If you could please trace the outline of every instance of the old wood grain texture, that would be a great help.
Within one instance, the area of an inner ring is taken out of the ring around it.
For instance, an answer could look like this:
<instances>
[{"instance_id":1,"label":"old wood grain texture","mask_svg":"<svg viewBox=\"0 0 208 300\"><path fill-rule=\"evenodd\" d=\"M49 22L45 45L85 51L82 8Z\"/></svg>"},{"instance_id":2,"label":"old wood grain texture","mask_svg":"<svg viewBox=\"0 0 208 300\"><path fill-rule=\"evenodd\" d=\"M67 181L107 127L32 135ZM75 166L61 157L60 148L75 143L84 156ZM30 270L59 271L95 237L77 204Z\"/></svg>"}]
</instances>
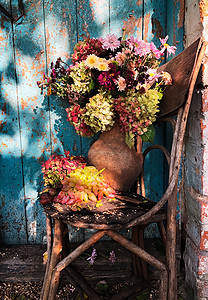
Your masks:
<instances>
[{"instance_id":1,"label":"old wood grain texture","mask_svg":"<svg viewBox=\"0 0 208 300\"><path fill-rule=\"evenodd\" d=\"M166 16L167 18L166 11L167 8L166 3L168 1L162 0L154 0L148 1L150 0L145 0L144 3L144 11L143 28L144 26L143 33L143 39L149 42L153 41L156 45L158 48L160 45L159 38L161 37L165 37L166 33L166 20L167 22Z\"/></svg>"},{"instance_id":2,"label":"old wood grain texture","mask_svg":"<svg viewBox=\"0 0 208 300\"><path fill-rule=\"evenodd\" d=\"M158 48L161 44L158 38L166 36L166 1L162 0L157 1L155 0L150 1L146 0L144 1L143 32L143 39L149 42L153 41ZM152 150L148 155L145 160L145 182L146 196L155 201L159 200L162 195L165 188L164 183L164 166L165 160L162 152L158 150ZM164 124L155 127L156 129L156 134L155 139L153 143L163 145L165 142L164 138L165 126ZM151 225L151 229L146 230L146 235L150 237L156 234L157 230L154 226ZM150 144L145 142L142 149L146 149Z\"/></svg>"},{"instance_id":3,"label":"old wood grain texture","mask_svg":"<svg viewBox=\"0 0 208 300\"><path fill-rule=\"evenodd\" d=\"M75 1L56 1L52 3L51 1L46 1L44 6L45 24L45 37L47 61L47 66L50 66L51 62L55 62L58 57L61 57L63 61L69 64L71 63L70 58L73 52L73 48L77 41L77 9ZM71 126L67 120L67 115L65 110L69 105L67 99L60 99L54 96L50 96L48 100L49 101L51 133L52 153L64 154L64 150L70 151L71 154L76 155L81 155L81 137L75 133L74 126ZM72 241L79 241L83 240L83 230L77 230L70 228L69 234ZM50 73L50 69L48 69L48 73Z\"/></svg>"},{"instance_id":4,"label":"old wood grain texture","mask_svg":"<svg viewBox=\"0 0 208 300\"><path fill-rule=\"evenodd\" d=\"M122 247L118 247L118 244L112 241L98 242L96 245L96 249L98 255L92 268L86 259L92 254L92 249L89 249L83 256L76 259L72 264L77 271L83 274L85 278L94 284L102 280L108 280L107 282L111 284L115 284L115 282L120 282L125 280L129 280L132 274L131 257L128 251ZM42 281L44 277L45 266L43 262L43 255L46 250L45 245L17 245L19 246L0 247L0 282L15 282ZM116 254L117 259L115 264L112 264L109 260L109 256L112 249ZM78 244L73 244L71 246L73 250Z\"/></svg>"},{"instance_id":5,"label":"old wood grain texture","mask_svg":"<svg viewBox=\"0 0 208 300\"><path fill-rule=\"evenodd\" d=\"M183 0L168 0L167 3L167 32L169 35L169 44L173 44L177 47L176 51L176 55L177 54L181 53L184 49L184 40L186 39L184 30L185 8L185 1ZM181 204L182 192L181 190L183 185L182 182L182 165L181 165L179 174L178 189L178 207L177 211L178 211L177 217L179 226L181 229L181 208L180 210ZM166 145L170 144L170 140L169 138L171 130L168 126L166 129ZM171 59L170 57L169 60Z\"/></svg>"},{"instance_id":6,"label":"old wood grain texture","mask_svg":"<svg viewBox=\"0 0 208 300\"><path fill-rule=\"evenodd\" d=\"M41 165L51 152L50 129L50 122L47 104L45 104L37 86L37 79L45 68L45 50L44 29L42 1L34 0L36 1L29 0L23 4L27 14L20 23L15 24L14 38L16 59L17 81L17 89L18 97L20 130L22 145L22 158L24 182L25 198L27 226L28 240L29 243L40 242L43 240L45 223L45 219L43 215L41 207L38 200L38 191L42 182L41 169Z\"/></svg>"},{"instance_id":7,"label":"old wood grain texture","mask_svg":"<svg viewBox=\"0 0 208 300\"><path fill-rule=\"evenodd\" d=\"M184 25L185 5L185 1L183 0L177 0L171 1L173 0L167 0L167 33L169 36L169 44L172 45L174 44L177 48L176 50L176 54L178 54L182 52L184 48L183 40L184 38Z\"/></svg>"},{"instance_id":8,"label":"old wood grain texture","mask_svg":"<svg viewBox=\"0 0 208 300\"><path fill-rule=\"evenodd\" d=\"M110 29L111 33L114 33L121 37L122 33L122 28L125 27L127 36L129 35L133 35L137 38L140 39L142 38L143 24L143 1L138 1L128 0L124 1L112 0L114 1L110 1Z\"/></svg>"},{"instance_id":9,"label":"old wood grain texture","mask_svg":"<svg viewBox=\"0 0 208 300\"><path fill-rule=\"evenodd\" d=\"M26 223L25 212L24 191L23 180L22 159L21 146L22 142L19 127L19 111L17 89L17 84L18 80L16 72L15 56L13 38L14 25L11 22L4 14L0 12L0 71L1 75L0 104L0 244L3 240L6 243L27 243ZM9 1L1 1L1 4L4 5L7 10L10 10L10 6Z\"/></svg>"},{"instance_id":10,"label":"old wood grain texture","mask_svg":"<svg viewBox=\"0 0 208 300\"><path fill-rule=\"evenodd\" d=\"M45 29L45 36L47 60L47 66L50 66L51 62L55 62L58 57L61 57L63 61L69 64L70 62L70 57L73 52L73 48L77 41L77 29L76 6L74 1L44 1ZM50 109L51 132L52 142L52 152L63 154L64 150L70 151L70 153L75 155L80 154L80 137L76 134L74 129L67 120L67 115L65 110L69 105L67 99L60 99L56 97L50 97L49 101ZM47 72L50 73L50 68Z\"/></svg>"}]
</instances>

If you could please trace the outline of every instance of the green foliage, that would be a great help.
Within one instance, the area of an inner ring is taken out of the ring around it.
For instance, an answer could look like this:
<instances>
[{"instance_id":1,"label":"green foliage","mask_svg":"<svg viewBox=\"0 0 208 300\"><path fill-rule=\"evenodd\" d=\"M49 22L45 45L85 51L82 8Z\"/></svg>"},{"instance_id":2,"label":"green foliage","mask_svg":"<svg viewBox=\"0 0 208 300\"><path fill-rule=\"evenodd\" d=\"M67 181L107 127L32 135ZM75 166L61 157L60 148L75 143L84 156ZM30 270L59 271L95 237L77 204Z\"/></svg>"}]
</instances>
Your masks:
<instances>
[{"instance_id":1,"label":"green foliage","mask_svg":"<svg viewBox=\"0 0 208 300\"><path fill-rule=\"evenodd\" d=\"M147 129L147 130L142 136L141 134L141 139L145 142L149 142L153 143L154 142L155 134L155 129L153 125L150 125Z\"/></svg>"}]
</instances>

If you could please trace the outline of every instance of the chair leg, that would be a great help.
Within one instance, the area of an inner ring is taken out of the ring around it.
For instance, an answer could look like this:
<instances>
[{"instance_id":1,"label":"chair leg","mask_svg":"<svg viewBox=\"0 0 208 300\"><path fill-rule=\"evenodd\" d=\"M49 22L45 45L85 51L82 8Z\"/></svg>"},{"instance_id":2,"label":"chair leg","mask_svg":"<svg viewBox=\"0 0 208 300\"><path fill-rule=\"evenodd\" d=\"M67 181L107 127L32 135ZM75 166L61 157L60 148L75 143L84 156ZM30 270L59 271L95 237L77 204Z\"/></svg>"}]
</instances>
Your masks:
<instances>
[{"instance_id":1,"label":"chair leg","mask_svg":"<svg viewBox=\"0 0 208 300\"><path fill-rule=\"evenodd\" d=\"M167 233L166 252L166 256L167 264L169 271L168 296L168 300L176 300L177 298L177 276L176 255L176 225L177 203L177 191L176 186L173 192L168 201L167 220Z\"/></svg>"},{"instance_id":2,"label":"chair leg","mask_svg":"<svg viewBox=\"0 0 208 300\"><path fill-rule=\"evenodd\" d=\"M166 232L163 221L158 221L157 223L158 227L161 237L162 240L164 245L166 245Z\"/></svg>"},{"instance_id":3,"label":"chair leg","mask_svg":"<svg viewBox=\"0 0 208 300\"><path fill-rule=\"evenodd\" d=\"M48 273L50 262L51 253L52 249L52 220L50 216L48 215L46 215L46 223L47 241L47 257L48 255L47 261L45 273L43 285L42 287L40 299L44 298L43 297L44 292L46 287L46 284Z\"/></svg>"},{"instance_id":4,"label":"chair leg","mask_svg":"<svg viewBox=\"0 0 208 300\"><path fill-rule=\"evenodd\" d=\"M62 255L62 259L66 257L69 253L70 252L70 248L69 235L68 228L67 224L63 223L62 222L63 232L63 246Z\"/></svg>"},{"instance_id":5,"label":"chair leg","mask_svg":"<svg viewBox=\"0 0 208 300\"><path fill-rule=\"evenodd\" d=\"M106 234L106 230L100 230L95 233L87 240L84 242L74 250L66 257L58 263L54 264L52 260L53 257L51 257L51 263L52 269L50 273L49 272L50 277L50 281L48 280L49 285L48 298L44 298L43 300L55 300L56 295L59 283L61 270L62 271L68 266L78 257L85 251L89 248L99 240ZM62 238L61 240L61 246L62 244ZM55 242L55 237L54 239L54 244ZM57 230L57 234L58 236L58 232ZM58 254L56 251L56 255ZM60 231L59 234L61 235ZM98 298L94 299L97 300ZM56 231L54 234L55 235ZM54 251L54 246L53 249ZM53 256L53 251L52 254Z\"/></svg>"},{"instance_id":6,"label":"chair leg","mask_svg":"<svg viewBox=\"0 0 208 300\"><path fill-rule=\"evenodd\" d=\"M133 253L132 255L133 265L133 270L135 275L139 278L143 278L143 276L141 264L141 259ZM139 228L138 226L134 226L132 229L132 242L137 245L139 244L139 239L138 228Z\"/></svg>"},{"instance_id":7,"label":"chair leg","mask_svg":"<svg viewBox=\"0 0 208 300\"><path fill-rule=\"evenodd\" d=\"M48 296L48 300L55 300L58 289L60 278L60 273L62 272L53 272L50 286L49 294Z\"/></svg>"},{"instance_id":8,"label":"chair leg","mask_svg":"<svg viewBox=\"0 0 208 300\"><path fill-rule=\"evenodd\" d=\"M142 278L147 281L148 279L147 265L145 261L138 257L137 255L133 254L133 261L134 273L140 278ZM134 226L132 229L132 242L137 245L142 249L144 249L144 231L145 227L143 226Z\"/></svg>"},{"instance_id":9,"label":"chair leg","mask_svg":"<svg viewBox=\"0 0 208 300\"><path fill-rule=\"evenodd\" d=\"M55 299L55 295L54 298L49 297L49 293L51 285L51 282L53 270L59 261L60 261L62 249L63 248L62 223L60 220L54 220L54 238L52 251L49 264L48 271L45 277L43 286L44 288L43 292L40 299L43 300L53 300Z\"/></svg>"},{"instance_id":10,"label":"chair leg","mask_svg":"<svg viewBox=\"0 0 208 300\"><path fill-rule=\"evenodd\" d=\"M138 246L142 249L144 249L145 248L144 243L144 227L139 227L139 242ZM148 278L147 265L146 260L145 262L142 258L141 260L141 264L143 275L143 277L147 282Z\"/></svg>"}]
</instances>

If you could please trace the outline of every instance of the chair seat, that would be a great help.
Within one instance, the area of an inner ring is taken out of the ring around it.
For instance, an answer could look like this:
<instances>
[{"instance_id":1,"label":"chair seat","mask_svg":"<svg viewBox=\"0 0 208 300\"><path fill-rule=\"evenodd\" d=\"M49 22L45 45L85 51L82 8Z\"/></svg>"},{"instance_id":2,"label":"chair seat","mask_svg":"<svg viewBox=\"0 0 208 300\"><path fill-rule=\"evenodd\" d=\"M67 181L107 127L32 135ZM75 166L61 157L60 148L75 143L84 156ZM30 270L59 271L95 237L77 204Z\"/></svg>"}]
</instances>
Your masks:
<instances>
[{"instance_id":1,"label":"chair seat","mask_svg":"<svg viewBox=\"0 0 208 300\"><path fill-rule=\"evenodd\" d=\"M141 216L154 206L155 202L136 194L126 195L118 194L114 200L106 198L102 199L102 206L98 207L94 207L90 208L86 206L80 210L73 211L70 206L65 204L55 203L51 203L43 206L45 213L53 218L60 219L64 222L72 226L77 227L100 230L101 229L114 229L129 228L128 223L137 218ZM151 220L145 222L144 224L152 223L153 221L157 222L166 219L165 209L161 209L158 213L151 218Z\"/></svg>"}]
</instances>

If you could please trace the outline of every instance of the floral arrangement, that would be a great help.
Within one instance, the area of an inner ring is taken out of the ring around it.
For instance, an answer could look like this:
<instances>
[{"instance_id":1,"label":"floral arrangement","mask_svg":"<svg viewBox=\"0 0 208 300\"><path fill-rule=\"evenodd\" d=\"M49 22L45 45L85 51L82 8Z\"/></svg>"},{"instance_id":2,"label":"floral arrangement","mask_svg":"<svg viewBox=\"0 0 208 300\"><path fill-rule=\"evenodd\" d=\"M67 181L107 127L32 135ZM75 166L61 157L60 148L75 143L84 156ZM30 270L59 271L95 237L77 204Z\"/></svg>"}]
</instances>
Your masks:
<instances>
[{"instance_id":1,"label":"floral arrangement","mask_svg":"<svg viewBox=\"0 0 208 300\"><path fill-rule=\"evenodd\" d=\"M111 188L108 180L101 174L103 170L99 171L93 166L86 166L86 161L84 157L80 156L70 156L69 152L65 150L65 155L54 155L45 162L42 166L43 179L46 187L40 195L40 204L48 204L51 202L55 202L70 205L73 210L76 210L84 205L90 207L94 206L98 207L102 205L101 201L105 195L112 200L115 196L115 191Z\"/></svg>"},{"instance_id":2,"label":"floral arrangement","mask_svg":"<svg viewBox=\"0 0 208 300\"><path fill-rule=\"evenodd\" d=\"M158 49L153 42L148 43L143 40L138 40L132 36L127 38L125 36L125 29L123 29L123 36L120 38L113 34L106 35L106 38L88 38L83 41L79 41L76 45L72 57L72 64L68 65L59 58L56 62L51 64L51 74L47 78L44 74L43 80L38 82L38 86L42 89L46 89L48 95L54 94L69 100L69 108L66 109L68 121L73 125L78 134L82 136L92 136L98 132L103 132L111 129L117 119L118 120L121 130L126 136L126 141L130 148L134 145L135 136L139 135L142 139L146 141L148 137L152 137L153 128L152 124L156 119L157 114L159 111L159 103L162 97L165 86L172 83L170 74L164 72L158 73L158 67L162 57L166 51L168 55L175 52L176 47L167 45L168 36L164 39L160 39L162 46Z\"/></svg>"}]
</instances>

